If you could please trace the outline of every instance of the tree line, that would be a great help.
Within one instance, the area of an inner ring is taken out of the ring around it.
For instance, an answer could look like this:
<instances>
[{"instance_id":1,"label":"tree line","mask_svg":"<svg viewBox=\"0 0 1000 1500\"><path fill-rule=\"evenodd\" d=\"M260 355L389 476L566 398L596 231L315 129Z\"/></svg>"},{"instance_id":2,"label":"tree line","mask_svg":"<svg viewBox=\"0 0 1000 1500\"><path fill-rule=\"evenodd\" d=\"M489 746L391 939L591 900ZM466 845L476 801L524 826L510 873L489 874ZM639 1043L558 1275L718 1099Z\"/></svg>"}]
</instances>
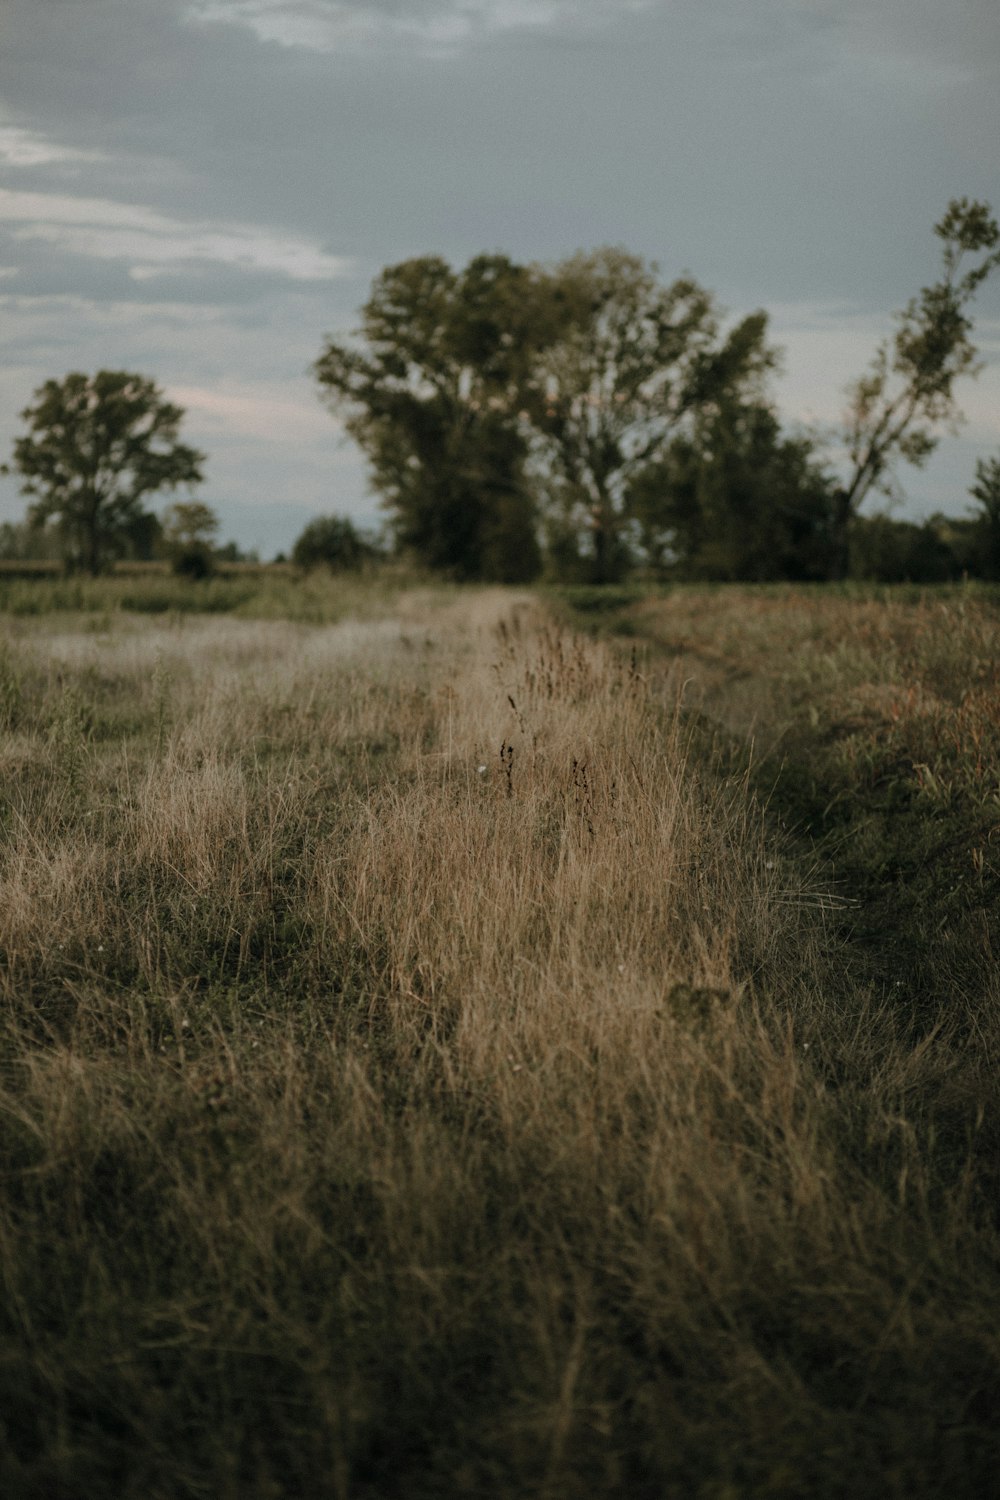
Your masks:
<instances>
[{"instance_id":1,"label":"tree line","mask_svg":"<svg viewBox=\"0 0 1000 1500\"><path fill-rule=\"evenodd\" d=\"M980 513L963 521L936 517L922 526L859 514L871 494L898 495L900 463L921 466L960 417L954 384L977 368L969 304L1000 260L1000 229L986 203L958 198L934 229L942 245L939 275L897 314L896 328L849 390L836 471L828 445L813 432L785 433L767 387L779 360L762 310L727 329L715 298L689 275L665 284L657 267L620 248L603 248L544 268L485 253L458 271L435 255L387 267L375 280L352 339L327 339L313 369L322 395L367 456L373 485L387 513L391 547L455 578L523 582L540 575L598 583L618 580L637 564L655 576L752 581L879 576L1000 575L1000 459L980 461L970 493ZM34 501L28 521L57 535L67 561L95 571L149 528L146 496L200 480L203 455L179 441L180 412L143 376L104 371L45 383L23 415L29 431L14 443L13 463ZM297 561L355 567L372 549L345 518L325 517L313 522L296 544ZM189 504L174 505L175 548L194 564L209 542Z\"/></svg>"}]
</instances>

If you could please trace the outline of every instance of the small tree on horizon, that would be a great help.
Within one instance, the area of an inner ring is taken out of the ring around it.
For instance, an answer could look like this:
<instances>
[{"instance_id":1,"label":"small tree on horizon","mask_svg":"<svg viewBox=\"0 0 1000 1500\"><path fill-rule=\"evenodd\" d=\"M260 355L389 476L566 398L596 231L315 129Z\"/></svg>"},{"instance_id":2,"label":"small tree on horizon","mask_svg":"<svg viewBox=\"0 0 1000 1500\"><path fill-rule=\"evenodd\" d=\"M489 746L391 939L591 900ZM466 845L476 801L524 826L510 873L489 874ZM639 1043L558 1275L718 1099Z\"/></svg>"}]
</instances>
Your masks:
<instances>
[{"instance_id":1,"label":"small tree on horizon","mask_svg":"<svg viewBox=\"0 0 1000 1500\"><path fill-rule=\"evenodd\" d=\"M38 497L27 513L32 526L53 521L61 538L65 563L98 574L110 559L127 549L129 534L148 517L142 500L162 490L201 482L204 455L177 440L184 410L166 401L153 380L131 372L102 370L91 376L74 371L61 380L50 379L34 392L35 400L21 414L30 431L13 443L13 467L23 476L22 493Z\"/></svg>"},{"instance_id":2,"label":"small tree on horizon","mask_svg":"<svg viewBox=\"0 0 1000 1500\"><path fill-rule=\"evenodd\" d=\"M214 510L202 501L190 500L175 502L164 512L162 524L163 539L174 572L188 577L205 578L214 571L214 540L219 530L219 520Z\"/></svg>"},{"instance_id":3,"label":"small tree on horizon","mask_svg":"<svg viewBox=\"0 0 1000 1500\"><path fill-rule=\"evenodd\" d=\"M324 565L332 572L355 571L376 554L376 549L358 530L349 518L333 515L318 517L309 522L297 539L292 550L292 561L297 566L307 570Z\"/></svg>"}]
</instances>

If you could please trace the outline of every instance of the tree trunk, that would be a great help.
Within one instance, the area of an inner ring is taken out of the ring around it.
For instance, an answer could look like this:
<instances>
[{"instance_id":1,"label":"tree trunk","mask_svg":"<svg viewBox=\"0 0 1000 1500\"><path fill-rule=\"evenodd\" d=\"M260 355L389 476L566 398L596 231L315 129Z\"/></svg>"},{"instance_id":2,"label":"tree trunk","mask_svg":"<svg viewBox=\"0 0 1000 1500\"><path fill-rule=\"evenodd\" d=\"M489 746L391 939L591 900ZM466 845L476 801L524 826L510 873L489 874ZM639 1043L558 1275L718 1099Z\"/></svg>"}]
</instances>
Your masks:
<instances>
[{"instance_id":1,"label":"tree trunk","mask_svg":"<svg viewBox=\"0 0 1000 1500\"><path fill-rule=\"evenodd\" d=\"M593 582L602 584L616 581L620 571L620 559L618 545L616 518L613 507L607 496L602 493L593 510Z\"/></svg>"},{"instance_id":2,"label":"tree trunk","mask_svg":"<svg viewBox=\"0 0 1000 1500\"><path fill-rule=\"evenodd\" d=\"M87 505L85 521L86 553L86 567L89 574L95 578L101 571L100 538L99 517L100 497L94 494Z\"/></svg>"},{"instance_id":3,"label":"tree trunk","mask_svg":"<svg viewBox=\"0 0 1000 1500\"><path fill-rule=\"evenodd\" d=\"M853 510L850 492L845 489L838 489L833 495L833 519L828 576L831 581L838 581L846 579L849 571L849 533Z\"/></svg>"}]
</instances>

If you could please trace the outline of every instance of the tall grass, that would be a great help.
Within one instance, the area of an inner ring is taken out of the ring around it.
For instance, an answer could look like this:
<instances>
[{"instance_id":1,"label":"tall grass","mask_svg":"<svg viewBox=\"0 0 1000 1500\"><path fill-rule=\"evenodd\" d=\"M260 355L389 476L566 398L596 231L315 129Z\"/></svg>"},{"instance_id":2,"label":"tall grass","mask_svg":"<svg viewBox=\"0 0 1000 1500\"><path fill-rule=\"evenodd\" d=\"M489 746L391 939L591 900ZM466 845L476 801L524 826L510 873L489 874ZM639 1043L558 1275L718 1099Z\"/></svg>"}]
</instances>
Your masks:
<instances>
[{"instance_id":1,"label":"tall grass","mask_svg":"<svg viewBox=\"0 0 1000 1500\"><path fill-rule=\"evenodd\" d=\"M725 727L740 749L753 738L756 784L787 823L809 837L813 853L852 904L853 957L861 957L873 982L892 989L922 1018L963 1016L971 1031L992 1021L1000 943L1000 595L984 587L886 592L877 597L801 588L681 591L636 607L627 618L630 627L669 653L686 682L685 700Z\"/></svg>"},{"instance_id":2,"label":"tall grass","mask_svg":"<svg viewBox=\"0 0 1000 1500\"><path fill-rule=\"evenodd\" d=\"M976 1046L910 1034L878 991L851 982L828 924L828 897L765 832L744 780L705 778L693 763L673 675L556 627L528 597L470 592L442 600L405 596L391 618L321 627L282 622L110 620L100 633L22 626L7 645L0 778L0 1101L6 1201L0 1225L0 1487L23 1496L442 1497L982 1495L1000 1457L994 1419L1000 1383L996 1215L996 1087Z\"/></svg>"}]
</instances>

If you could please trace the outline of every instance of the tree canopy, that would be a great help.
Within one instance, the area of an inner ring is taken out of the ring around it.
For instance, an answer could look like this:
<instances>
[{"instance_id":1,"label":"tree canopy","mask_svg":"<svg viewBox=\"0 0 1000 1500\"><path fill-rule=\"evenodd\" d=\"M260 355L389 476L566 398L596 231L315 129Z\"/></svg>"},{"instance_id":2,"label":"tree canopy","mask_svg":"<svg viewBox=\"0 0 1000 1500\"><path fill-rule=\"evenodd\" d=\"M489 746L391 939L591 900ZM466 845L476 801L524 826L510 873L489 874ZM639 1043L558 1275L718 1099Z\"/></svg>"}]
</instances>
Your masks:
<instances>
[{"instance_id":1,"label":"tree canopy","mask_svg":"<svg viewBox=\"0 0 1000 1500\"><path fill-rule=\"evenodd\" d=\"M316 517L307 524L295 542L292 552L292 561L299 567L306 569L324 566L333 572L345 572L359 569L365 561L375 555L375 548L358 530L349 518L333 515Z\"/></svg>"},{"instance_id":2,"label":"tree canopy","mask_svg":"<svg viewBox=\"0 0 1000 1500\"><path fill-rule=\"evenodd\" d=\"M370 458L373 483L392 515L396 539L428 563L461 577L528 578L539 568L538 529L544 515L554 530L570 528L597 580L613 576L622 552L628 486L632 476L659 456L688 415L736 393L753 391L775 358L764 341L766 317L755 313L724 338L712 297L688 277L664 287L654 267L621 250L605 249L547 268L517 265L504 256L479 256L459 273L435 256L388 267L375 282L354 343L328 342L314 370L328 400Z\"/></svg>"},{"instance_id":3,"label":"tree canopy","mask_svg":"<svg viewBox=\"0 0 1000 1500\"><path fill-rule=\"evenodd\" d=\"M826 575L833 516L833 479L819 462L812 438L785 436L773 408L760 400L718 404L672 441L661 459L638 473L627 494L627 511L639 529L644 554L657 568L693 578L751 581L822 578Z\"/></svg>"},{"instance_id":4,"label":"tree canopy","mask_svg":"<svg viewBox=\"0 0 1000 1500\"><path fill-rule=\"evenodd\" d=\"M219 529L219 519L213 508L199 500L176 501L166 509L162 521L162 539L174 573L193 578L207 578L215 569L214 543Z\"/></svg>"},{"instance_id":5,"label":"tree canopy","mask_svg":"<svg viewBox=\"0 0 1000 1500\"><path fill-rule=\"evenodd\" d=\"M842 435L850 460L850 472L837 497L837 527L839 535L836 564L841 571L846 563L848 524L866 497L875 489L891 496L896 491L894 467L898 459L921 467L937 446L942 428L953 429L961 418L954 395L954 383L961 375L976 373L977 350L971 341L972 324L967 309L978 288L1000 263L1000 229L987 203L963 198L953 200L933 231L943 243L940 279L920 291L898 315L895 336L878 347L869 371L848 389L849 406Z\"/></svg>"},{"instance_id":6,"label":"tree canopy","mask_svg":"<svg viewBox=\"0 0 1000 1500\"><path fill-rule=\"evenodd\" d=\"M934 231L943 244L941 275L908 303L865 374L852 385L840 440L850 468L839 486L821 461L817 436L783 434L766 388L778 355L768 341L766 313L758 310L727 329L713 297L689 275L664 283L657 266L614 246L576 255L552 267L519 265L503 255L479 255L462 271L431 255L389 267L376 279L354 340L328 340L314 370L328 402L369 456L373 484L390 513L395 540L429 565L459 577L528 578L539 568L539 535L546 534L549 564L598 582L616 577L636 555L659 565L721 577L836 576L850 565L850 526L872 491L894 494L898 463L922 464L959 417L954 388L959 377L977 370L968 305L1000 260L1000 231L987 203L953 199Z\"/></svg>"},{"instance_id":7,"label":"tree canopy","mask_svg":"<svg viewBox=\"0 0 1000 1500\"><path fill-rule=\"evenodd\" d=\"M201 482L203 454L177 440L184 410L165 400L153 380L130 372L101 370L92 376L73 372L61 380L49 379L34 394L36 400L21 413L30 430L14 442L13 464L23 477L22 493L38 497L28 512L32 525L55 521L67 563L97 573L126 547L130 531L148 526L150 517L141 504L146 497L164 489Z\"/></svg>"},{"instance_id":8,"label":"tree canopy","mask_svg":"<svg viewBox=\"0 0 1000 1500\"><path fill-rule=\"evenodd\" d=\"M532 373L533 399L529 404L534 468L542 482L549 509L575 536L584 538L594 581L613 579L626 560L624 537L629 515L629 495L642 471L656 468L672 439L698 418L756 392L776 357L765 341L766 314L752 313L725 337L720 330L720 317L712 296L687 276L664 286L655 267L621 249L607 248L566 260L551 273L568 309L558 336L542 350Z\"/></svg>"},{"instance_id":9,"label":"tree canopy","mask_svg":"<svg viewBox=\"0 0 1000 1500\"><path fill-rule=\"evenodd\" d=\"M462 578L490 577L517 582L534 575L539 565L534 497L524 478L527 444L519 418L520 402L536 351L551 335L555 309L544 277L501 256L483 254L456 273L440 257L423 257L389 267L376 279L354 343L328 340L314 370L329 403L370 459L372 481L390 512L397 544L413 550L427 564Z\"/></svg>"}]
</instances>

